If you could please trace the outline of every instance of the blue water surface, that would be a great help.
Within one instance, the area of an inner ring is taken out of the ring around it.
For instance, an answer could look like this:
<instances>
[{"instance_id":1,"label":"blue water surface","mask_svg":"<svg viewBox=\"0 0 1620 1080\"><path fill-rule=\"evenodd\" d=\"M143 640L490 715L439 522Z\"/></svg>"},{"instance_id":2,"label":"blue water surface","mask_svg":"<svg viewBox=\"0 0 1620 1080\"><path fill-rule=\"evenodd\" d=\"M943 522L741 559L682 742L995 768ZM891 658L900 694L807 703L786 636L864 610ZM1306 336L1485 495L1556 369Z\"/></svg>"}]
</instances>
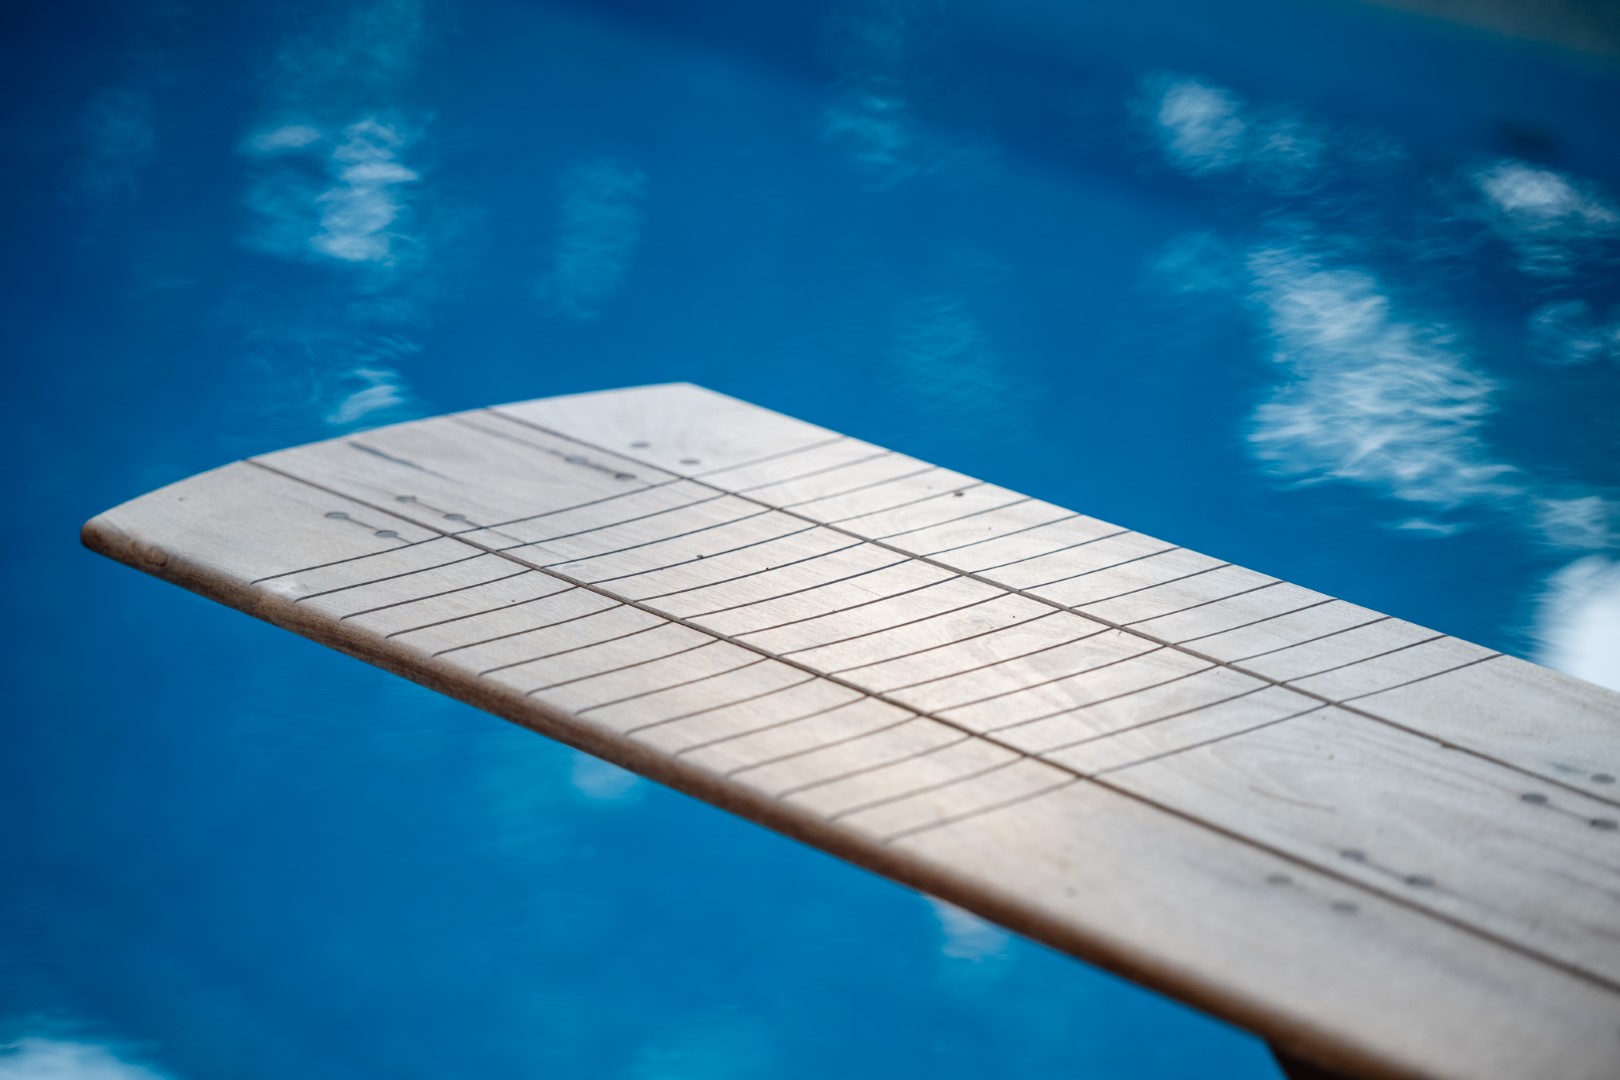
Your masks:
<instances>
[{"instance_id":1,"label":"blue water surface","mask_svg":"<svg viewBox=\"0 0 1620 1080\"><path fill-rule=\"evenodd\" d=\"M679 795L79 549L77 525L119 500L247 454L445 410L649 381L690 380L1424 624L1620 685L1620 274L1620 81L1606 64L1350 3L988 0L696 1L343 0L252 5L11 3L0 44L7 241L0 247L4 438L15 484L4 561L10 699L0 781L0 1080L540 1076L680 1080L756 1077L1275 1077L1264 1044L1242 1032Z\"/></svg>"}]
</instances>

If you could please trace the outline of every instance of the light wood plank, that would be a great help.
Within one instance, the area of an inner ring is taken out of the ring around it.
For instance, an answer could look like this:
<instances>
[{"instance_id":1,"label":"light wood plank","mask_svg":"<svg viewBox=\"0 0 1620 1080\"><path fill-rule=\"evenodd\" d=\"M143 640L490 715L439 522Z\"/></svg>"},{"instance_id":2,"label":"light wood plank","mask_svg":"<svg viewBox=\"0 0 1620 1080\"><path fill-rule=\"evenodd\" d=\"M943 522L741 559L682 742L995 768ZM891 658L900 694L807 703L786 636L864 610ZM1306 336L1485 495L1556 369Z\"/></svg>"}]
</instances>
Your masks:
<instances>
[{"instance_id":1,"label":"light wood plank","mask_svg":"<svg viewBox=\"0 0 1620 1080\"><path fill-rule=\"evenodd\" d=\"M349 616L355 623L384 637L410 637L510 608L532 605L543 599L571 589L569 583L519 566L515 574L496 577L482 584L402 602ZM511 564L501 560L505 569L512 569Z\"/></svg>"},{"instance_id":2,"label":"light wood plank","mask_svg":"<svg viewBox=\"0 0 1620 1080\"><path fill-rule=\"evenodd\" d=\"M911 658L926 671L950 670L950 664L942 663L937 650L966 643L1025 622L1058 614L1041 604L993 589L935 615L916 615L894 626L874 626L853 630L825 643L787 651L801 663L831 673L848 673Z\"/></svg>"},{"instance_id":3,"label":"light wood plank","mask_svg":"<svg viewBox=\"0 0 1620 1080\"><path fill-rule=\"evenodd\" d=\"M425 595L431 588L431 573L436 570L452 570L485 555L479 549L448 537L442 537L297 573L279 576L263 583L265 588L298 603L309 603L320 609L338 614L365 609L394 596Z\"/></svg>"},{"instance_id":4,"label":"light wood plank","mask_svg":"<svg viewBox=\"0 0 1620 1080\"><path fill-rule=\"evenodd\" d=\"M1055 556L1083 545L1088 546L1113 537L1132 537L1120 543L1146 543L1156 547L1159 542L1127 532L1109 523L1081 515L1064 514L1055 520L969 543L950 546L932 556L940 561L968 572L987 574L1001 568L1009 568L1008 582L1017 581L1017 572L1011 568L1053 555L1051 564L1068 571L1071 561ZM1027 580L1034 583L1043 580L1044 574L1037 567ZM993 520L1021 520L1014 515L994 514ZM1045 516L1039 509L1031 509L1030 513ZM1051 508L1049 504L1036 504L1037 508Z\"/></svg>"},{"instance_id":5,"label":"light wood plank","mask_svg":"<svg viewBox=\"0 0 1620 1080\"><path fill-rule=\"evenodd\" d=\"M927 752L971 740L971 736L936 720L914 715L896 724L857 737L833 740L807 752L744 768L729 774L750 787L776 798L781 798L863 772L911 759Z\"/></svg>"},{"instance_id":6,"label":"light wood plank","mask_svg":"<svg viewBox=\"0 0 1620 1080\"><path fill-rule=\"evenodd\" d=\"M992 568L972 571L987 579L1010 588L1029 590L1066 606L1068 601L1045 591L1057 583L1075 581L1110 568L1128 565L1174 549L1169 543L1137 533L1105 532L1084 545L1072 547L1066 545L1055 552L1039 541L1025 541L1004 552L1010 559ZM941 564L968 570L978 563L972 547L933 556ZM1019 558L1021 551L1028 551L1031 557Z\"/></svg>"},{"instance_id":7,"label":"light wood plank","mask_svg":"<svg viewBox=\"0 0 1620 1080\"><path fill-rule=\"evenodd\" d=\"M1170 582L1136 589L1098 602L1078 604L1079 609L1091 616L1114 624L1136 628L1145 622L1191 612L1230 598L1242 596L1274 584L1277 580L1241 567L1228 565L1198 572Z\"/></svg>"},{"instance_id":8,"label":"light wood plank","mask_svg":"<svg viewBox=\"0 0 1620 1080\"><path fill-rule=\"evenodd\" d=\"M1594 993L1590 983L1330 875L1253 847L1232 844L1219 834L1100 785L1077 783L892 841L900 854L952 869L947 899L1072 952L1095 957L1124 975L1154 985L1176 984L1185 999L1264 1031L1289 1049L1353 1076L1612 1077L1620 1054L1620 1031L1613 995ZM1345 1029L1377 1031L1376 1040L1344 1039Z\"/></svg>"},{"instance_id":9,"label":"light wood plank","mask_svg":"<svg viewBox=\"0 0 1620 1080\"><path fill-rule=\"evenodd\" d=\"M889 479L866 484L850 490L794 505L793 511L825 523L841 524L848 520L866 519L925 501L953 497L976 483L974 479L963 474L936 467L926 466L920 470L907 471Z\"/></svg>"},{"instance_id":10,"label":"light wood plank","mask_svg":"<svg viewBox=\"0 0 1620 1080\"><path fill-rule=\"evenodd\" d=\"M857 439L840 437L830 441L813 443L807 447L773 455L757 461L714 469L701 470L704 483L740 493L754 493L777 485L843 469L865 461L893 456L890 450Z\"/></svg>"},{"instance_id":11,"label":"light wood plank","mask_svg":"<svg viewBox=\"0 0 1620 1080\"><path fill-rule=\"evenodd\" d=\"M346 491L364 502L387 507L399 516L432 527L489 526L543 512L617 496L674 478L670 473L614 455L593 451L541 432L501 430L478 412L418 421L281 451L254 459L268 467L300 476L325 488Z\"/></svg>"},{"instance_id":12,"label":"light wood plank","mask_svg":"<svg viewBox=\"0 0 1620 1080\"><path fill-rule=\"evenodd\" d=\"M492 414L518 424L566 432L588 442L680 474L702 476L776 456L801 452L844 437L837 433L689 384L669 384L621 391L609 391L508 404L489 410Z\"/></svg>"},{"instance_id":13,"label":"light wood plank","mask_svg":"<svg viewBox=\"0 0 1620 1080\"><path fill-rule=\"evenodd\" d=\"M1243 629L1250 629L1279 618L1329 603L1330 598L1320 593L1284 582L1273 581L1263 587L1163 615L1133 622L1134 631L1171 643L1199 642ZM1204 652L1203 646L1194 646L1197 651Z\"/></svg>"},{"instance_id":14,"label":"light wood plank","mask_svg":"<svg viewBox=\"0 0 1620 1080\"><path fill-rule=\"evenodd\" d=\"M565 680L557 681L558 672L548 673L546 686L528 691L559 710L581 714L606 706L621 704L652 693L687 687L756 663L760 657L747 650L713 639L678 646L676 634L670 633L660 643L660 650L669 649L663 655L647 658L641 650L612 658L617 666L580 675L571 664Z\"/></svg>"},{"instance_id":15,"label":"light wood plank","mask_svg":"<svg viewBox=\"0 0 1620 1080\"><path fill-rule=\"evenodd\" d=\"M1224 565L1218 560L1200 553L1177 548L1095 569L1049 583L1031 587L1030 593L1065 606L1088 610L1108 601L1172 582L1222 569Z\"/></svg>"},{"instance_id":16,"label":"light wood plank","mask_svg":"<svg viewBox=\"0 0 1620 1080\"><path fill-rule=\"evenodd\" d=\"M859 459L836 467L815 471L804 476L746 490L747 496L765 505L794 510L817 521L827 521L841 515L836 506L849 496L878 489L881 493L875 509L907 501L906 496L893 494L893 486L899 479L942 471L915 459L891 452L885 452L879 456ZM944 490L951 485L940 483L932 492Z\"/></svg>"},{"instance_id":17,"label":"light wood plank","mask_svg":"<svg viewBox=\"0 0 1620 1080\"><path fill-rule=\"evenodd\" d=\"M542 511L495 525L477 526L470 521L450 520L441 523L466 541L494 550L504 550L528 545L554 543L614 526L672 515L685 507L727 498L727 494L695 481L680 479L650 485L564 507Z\"/></svg>"},{"instance_id":18,"label":"light wood plank","mask_svg":"<svg viewBox=\"0 0 1620 1080\"><path fill-rule=\"evenodd\" d=\"M1268 686L1256 691L1184 712L1174 712L1157 720L1141 720L1042 754L1044 759L1086 775L1097 775L1166 756L1328 707L1315 700L1282 687Z\"/></svg>"},{"instance_id":19,"label":"light wood plank","mask_svg":"<svg viewBox=\"0 0 1620 1080\"><path fill-rule=\"evenodd\" d=\"M281 597L309 592L297 584L298 579L369 556L392 553L411 545L440 540L440 535L393 514L315 488L246 463L233 463L145 495L138 517L125 524L122 517L101 516L88 539L115 548L138 568L154 573L178 573L168 563L181 552L201 566L227 565L243 587L262 585L262 592ZM266 506L276 508L273 515L263 513Z\"/></svg>"},{"instance_id":20,"label":"light wood plank","mask_svg":"<svg viewBox=\"0 0 1620 1080\"><path fill-rule=\"evenodd\" d=\"M630 732L636 739L674 755L700 755L689 758L726 772L725 764L743 765L822 744L819 726L793 727L801 722L846 706L880 706L886 720L908 711L870 699L857 690L783 665L785 671L794 673L757 698L735 704L715 702L666 723L650 724Z\"/></svg>"},{"instance_id":21,"label":"light wood plank","mask_svg":"<svg viewBox=\"0 0 1620 1080\"><path fill-rule=\"evenodd\" d=\"M1238 661L1233 665L1279 682L1290 682L1320 673L1340 669L1369 659L1398 651L1439 636L1436 632L1404 621L1385 618L1314 639L1306 643L1265 653Z\"/></svg>"},{"instance_id":22,"label":"light wood plank","mask_svg":"<svg viewBox=\"0 0 1620 1080\"><path fill-rule=\"evenodd\" d=\"M1375 622L1384 617L1373 611L1337 600L1322 604L1314 604L1296 611L1281 613L1254 623L1198 636L1182 641L1188 649L1223 662L1244 661L1314 642Z\"/></svg>"},{"instance_id":23,"label":"light wood plank","mask_svg":"<svg viewBox=\"0 0 1620 1080\"><path fill-rule=\"evenodd\" d=\"M1601 798L1613 799L1620 774L1620 721L1612 692L1519 659L1499 656L1481 663L1420 679L1355 700L1355 707L1454 745L1472 749Z\"/></svg>"},{"instance_id":24,"label":"light wood plank","mask_svg":"<svg viewBox=\"0 0 1620 1080\"><path fill-rule=\"evenodd\" d=\"M875 796L840 817L848 825L888 843L958 820L964 820L1076 782L1071 772L1030 757L1018 756L1008 759L984 755L975 767L940 776L929 782Z\"/></svg>"},{"instance_id":25,"label":"light wood plank","mask_svg":"<svg viewBox=\"0 0 1620 1080\"><path fill-rule=\"evenodd\" d=\"M1099 624L1064 612L1038 608L1009 608L1009 602L1023 598L1002 597L986 605L1019 617L1008 625L961 635L952 641L901 654L890 659L874 655L867 662L838 670L839 674L877 692L893 692L960 675L968 675L987 667L1073 643L1106 629ZM932 624L949 620L949 616L927 621Z\"/></svg>"},{"instance_id":26,"label":"light wood plank","mask_svg":"<svg viewBox=\"0 0 1620 1080\"><path fill-rule=\"evenodd\" d=\"M951 547L977 541L1011 529L1010 520L1027 518L1031 521L1069 516L1062 508L1034 500L997 486L979 482L968 486L934 494L926 498L838 521L839 527L849 533L867 538L897 541L901 537L912 537L915 543L936 548Z\"/></svg>"},{"instance_id":27,"label":"light wood plank","mask_svg":"<svg viewBox=\"0 0 1620 1080\"><path fill-rule=\"evenodd\" d=\"M511 601L493 600L484 610L432 619L394 633L378 632L394 646L430 656L458 655L464 651L473 654L462 659L465 664L483 663L489 666L534 655L527 636L544 634L548 628L584 622L621 607L620 601L574 586L547 575L536 575L531 584L514 590ZM588 626L569 640L584 641L591 631ZM369 621L356 621L356 627L372 628Z\"/></svg>"},{"instance_id":28,"label":"light wood plank","mask_svg":"<svg viewBox=\"0 0 1620 1080\"><path fill-rule=\"evenodd\" d=\"M913 623L961 612L969 612L1006 595L990 586L967 579L956 577L825 614L739 635L752 645L778 654L804 657L818 650L828 663L817 666L826 671L853 663L855 656L848 650L834 650L829 647L882 634L894 634Z\"/></svg>"},{"instance_id":29,"label":"light wood plank","mask_svg":"<svg viewBox=\"0 0 1620 1080\"><path fill-rule=\"evenodd\" d=\"M1538 953L1613 983L1620 980L1620 837L1612 807L1570 792L1553 791L1520 774L1340 709L1324 710L1110 774L1110 783L1357 880L1371 888L1533 947Z\"/></svg>"},{"instance_id":30,"label":"light wood plank","mask_svg":"<svg viewBox=\"0 0 1620 1080\"><path fill-rule=\"evenodd\" d=\"M1247 1025L1306 1058L1382 1076L1620 1075L1620 980L1613 854L1620 697L1284 582L688 385L556 398L405 424L228 466L133 501L87 524L86 541L100 551L738 811Z\"/></svg>"},{"instance_id":31,"label":"light wood plank","mask_svg":"<svg viewBox=\"0 0 1620 1080\"><path fill-rule=\"evenodd\" d=\"M1354 663L1290 682L1295 688L1341 702L1352 702L1364 696L1438 674L1467 667L1497 655L1493 650L1454 638L1436 637Z\"/></svg>"},{"instance_id":32,"label":"light wood plank","mask_svg":"<svg viewBox=\"0 0 1620 1080\"><path fill-rule=\"evenodd\" d=\"M783 630L899 597L919 594L955 580L951 572L897 558L880 547L865 546L836 553L824 560L771 572L748 580L739 588L734 582L696 598L704 606L689 616L693 622L717 633L739 637ZM665 598L649 602L651 606L668 611ZM692 598L684 596L675 611L685 608ZM809 635L799 635L796 640L813 640Z\"/></svg>"},{"instance_id":33,"label":"light wood plank","mask_svg":"<svg viewBox=\"0 0 1620 1080\"><path fill-rule=\"evenodd\" d=\"M681 750L684 760L727 775L760 766L785 763L826 748L903 725L916 718L915 712L865 696L819 679L813 685L794 692L791 708L752 714L745 729L732 723L721 736L716 722L682 725L686 737L707 735L705 739Z\"/></svg>"},{"instance_id":34,"label":"light wood plank","mask_svg":"<svg viewBox=\"0 0 1620 1080\"><path fill-rule=\"evenodd\" d=\"M1153 643L1116 630L1101 630L1062 646L1033 653L977 671L952 676L896 692L894 696L979 730L1004 727L1081 707L1171 681L1211 667L1210 662L1162 648Z\"/></svg>"},{"instance_id":35,"label":"light wood plank","mask_svg":"<svg viewBox=\"0 0 1620 1080\"><path fill-rule=\"evenodd\" d=\"M725 591L717 587L774 570L812 561L855 547L860 541L833 531L804 525L798 521L795 529L780 537L758 540L730 551L713 554L699 552L697 556L671 565L620 576L614 582L614 592L639 600L669 600L678 595L706 589L709 596L725 596Z\"/></svg>"},{"instance_id":36,"label":"light wood plank","mask_svg":"<svg viewBox=\"0 0 1620 1080\"><path fill-rule=\"evenodd\" d=\"M1123 730L1153 725L1164 719L1227 702L1270 688L1270 684L1228 669L1213 667L1146 687L1106 696L1092 703L1023 722L990 728L996 739L1031 754L1042 755Z\"/></svg>"},{"instance_id":37,"label":"light wood plank","mask_svg":"<svg viewBox=\"0 0 1620 1080\"><path fill-rule=\"evenodd\" d=\"M740 502L715 510L714 515L682 522L671 536L643 533L624 536L619 528L606 531L619 534L604 541L615 546L602 548L582 556L540 564L580 581L592 583L608 583L745 550L813 528L800 519ZM530 549L524 548L512 553L514 557L530 561Z\"/></svg>"}]
</instances>

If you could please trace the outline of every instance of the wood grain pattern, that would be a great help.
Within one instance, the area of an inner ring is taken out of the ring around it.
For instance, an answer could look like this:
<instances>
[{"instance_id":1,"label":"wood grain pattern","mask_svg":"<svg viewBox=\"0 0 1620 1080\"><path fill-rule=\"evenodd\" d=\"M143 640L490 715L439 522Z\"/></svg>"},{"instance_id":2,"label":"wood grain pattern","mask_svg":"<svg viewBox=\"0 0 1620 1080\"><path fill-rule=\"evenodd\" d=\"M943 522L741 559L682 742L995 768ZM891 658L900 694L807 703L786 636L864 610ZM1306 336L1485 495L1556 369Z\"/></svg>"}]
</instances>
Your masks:
<instances>
[{"instance_id":1,"label":"wood grain pattern","mask_svg":"<svg viewBox=\"0 0 1620 1080\"><path fill-rule=\"evenodd\" d=\"M102 552L728 808L1250 1027L1302 1059L1372 1077L1620 1076L1620 803L1620 696L1208 556L695 387L676 385L553 398L409 423L239 462L141 497L89 522L85 542Z\"/></svg>"}]
</instances>

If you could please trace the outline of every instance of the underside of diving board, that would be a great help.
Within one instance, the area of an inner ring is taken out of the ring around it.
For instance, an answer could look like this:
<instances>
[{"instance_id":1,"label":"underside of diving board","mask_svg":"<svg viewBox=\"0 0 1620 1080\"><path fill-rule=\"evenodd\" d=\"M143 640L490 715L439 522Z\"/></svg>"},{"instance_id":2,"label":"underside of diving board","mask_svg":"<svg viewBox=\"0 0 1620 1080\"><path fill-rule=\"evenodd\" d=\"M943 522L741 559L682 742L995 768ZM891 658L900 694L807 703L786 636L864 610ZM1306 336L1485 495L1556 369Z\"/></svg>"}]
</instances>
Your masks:
<instances>
[{"instance_id":1,"label":"underside of diving board","mask_svg":"<svg viewBox=\"0 0 1620 1080\"><path fill-rule=\"evenodd\" d=\"M1472 644L697 387L675 384L545 399L407 423L238 462L135 499L88 522L83 537L95 550L661 781L1148 985L1260 1034L1295 1058L1353 1076L1616 1078L1620 1057L1620 696Z\"/></svg>"}]
</instances>

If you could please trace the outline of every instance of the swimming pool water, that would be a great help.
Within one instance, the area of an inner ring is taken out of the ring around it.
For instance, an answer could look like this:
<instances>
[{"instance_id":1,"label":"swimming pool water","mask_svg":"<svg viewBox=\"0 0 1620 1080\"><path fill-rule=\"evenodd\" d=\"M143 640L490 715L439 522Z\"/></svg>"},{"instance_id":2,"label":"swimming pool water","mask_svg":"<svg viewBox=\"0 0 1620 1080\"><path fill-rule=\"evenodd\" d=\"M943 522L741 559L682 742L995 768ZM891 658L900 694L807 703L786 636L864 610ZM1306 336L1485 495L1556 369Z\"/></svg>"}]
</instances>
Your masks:
<instances>
[{"instance_id":1,"label":"swimming pool water","mask_svg":"<svg viewBox=\"0 0 1620 1080\"><path fill-rule=\"evenodd\" d=\"M688 379L1338 596L1615 685L1620 679L1620 274L1620 90L1612 66L1347 3L1155 0L1129 5L913 0L796 4L348 0L249 9L181 4L20 6L4 50L7 209L4 436L18 487L4 561L10 712L0 781L0 1079L150 1077L550 1076L652 1078L1272 1076L1254 1038L736 819L78 549L77 524L115 502L239 456L416 416L599 387Z\"/></svg>"}]
</instances>

